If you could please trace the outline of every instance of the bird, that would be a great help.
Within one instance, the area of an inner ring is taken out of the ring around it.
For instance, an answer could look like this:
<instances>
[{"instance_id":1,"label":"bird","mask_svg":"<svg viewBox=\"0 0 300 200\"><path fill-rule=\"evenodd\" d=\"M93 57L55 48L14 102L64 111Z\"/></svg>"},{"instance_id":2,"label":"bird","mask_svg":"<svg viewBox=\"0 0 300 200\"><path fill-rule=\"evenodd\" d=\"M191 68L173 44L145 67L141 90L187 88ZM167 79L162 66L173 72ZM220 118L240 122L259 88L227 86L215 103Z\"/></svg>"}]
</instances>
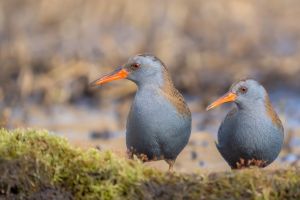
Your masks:
<instances>
[{"instance_id":1,"label":"bird","mask_svg":"<svg viewBox=\"0 0 300 200\"><path fill-rule=\"evenodd\" d=\"M133 82L137 85L137 90L127 118L126 131L126 145L130 159L135 155L144 162L159 160L165 160L169 166L169 171L173 173L173 167L177 157L188 143L191 132L191 113L187 104L183 96L175 87L168 71L164 63L158 58L151 54L139 54L129 58L126 64L123 65L111 73L100 78L91 83L91 86L96 86L119 79L127 79Z\"/></svg>"},{"instance_id":2,"label":"bird","mask_svg":"<svg viewBox=\"0 0 300 200\"><path fill-rule=\"evenodd\" d=\"M245 79L234 83L226 94L208 106L207 110L212 109L224 103L230 102L234 102L236 105L227 115L221 124L218 131L218 142L216 142L216 147L222 156L232 169L237 169L246 168L254 166L264 168L273 162L278 156L283 145L284 137L284 129L281 121L271 104L269 96L265 88L255 80L251 79Z\"/></svg>"}]
</instances>

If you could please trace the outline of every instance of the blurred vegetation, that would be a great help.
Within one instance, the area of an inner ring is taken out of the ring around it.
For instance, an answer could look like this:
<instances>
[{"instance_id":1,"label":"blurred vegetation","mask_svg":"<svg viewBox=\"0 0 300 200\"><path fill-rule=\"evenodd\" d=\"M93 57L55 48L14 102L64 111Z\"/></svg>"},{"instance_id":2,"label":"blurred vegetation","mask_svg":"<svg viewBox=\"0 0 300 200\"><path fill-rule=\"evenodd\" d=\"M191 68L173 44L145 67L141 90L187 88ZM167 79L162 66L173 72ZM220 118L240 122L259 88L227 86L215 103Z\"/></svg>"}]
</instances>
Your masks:
<instances>
[{"instance_id":1,"label":"blurred vegetation","mask_svg":"<svg viewBox=\"0 0 300 200\"><path fill-rule=\"evenodd\" d=\"M90 100L97 95L99 101L106 91L95 93L89 89L87 83L99 75L107 72L126 61L128 57L138 53L149 52L158 56L167 64L173 76L176 85L179 89L188 94L202 94L205 88L206 95L222 91L235 80L246 77L253 77L260 80L270 88L278 86L289 86L299 89L298 78L300 74L300 53L299 49L300 31L298 20L300 13L300 2L296 0L279 1L257 0L251 1L245 0L213 1L197 0L143 0L139 1L127 0L114 0L110 1L100 0L67 0L63 1L57 0L48 1L44 0L0 0L0 101L10 106L29 100L44 104L76 102L83 98ZM130 95L134 89L131 85L117 87L107 93L118 93L120 97Z\"/></svg>"},{"instance_id":2,"label":"blurred vegetation","mask_svg":"<svg viewBox=\"0 0 300 200\"><path fill-rule=\"evenodd\" d=\"M47 131L27 130L19 130L9 131L0 129L0 177L0 198L22 199L26 198L33 199L224 199L228 198L233 199L300 199L300 168L292 168L272 171L257 169L242 170L223 173L201 174L174 174L164 173L145 166L137 160L129 160L120 157L110 152L104 152L94 149L84 151L70 146L64 139L51 135Z\"/></svg>"}]
</instances>

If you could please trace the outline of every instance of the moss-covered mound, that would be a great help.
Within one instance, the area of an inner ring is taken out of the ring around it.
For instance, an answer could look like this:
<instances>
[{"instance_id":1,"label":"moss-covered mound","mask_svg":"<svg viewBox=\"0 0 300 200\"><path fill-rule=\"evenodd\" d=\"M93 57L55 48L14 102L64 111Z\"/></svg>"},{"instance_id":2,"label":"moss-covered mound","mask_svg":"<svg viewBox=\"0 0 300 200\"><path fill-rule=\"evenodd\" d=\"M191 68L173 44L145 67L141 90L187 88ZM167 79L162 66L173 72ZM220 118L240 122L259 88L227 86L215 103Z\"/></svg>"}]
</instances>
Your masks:
<instances>
[{"instance_id":1,"label":"moss-covered mound","mask_svg":"<svg viewBox=\"0 0 300 200\"><path fill-rule=\"evenodd\" d=\"M52 135L46 131L22 130L8 131L0 128L0 199L106 199L228 199L300 199L300 169L296 168L274 171L254 169L214 174L195 174L191 175L163 173L151 168L145 167L138 161L131 161L108 152L101 152L95 149L84 151L70 146L66 140Z\"/></svg>"}]
</instances>

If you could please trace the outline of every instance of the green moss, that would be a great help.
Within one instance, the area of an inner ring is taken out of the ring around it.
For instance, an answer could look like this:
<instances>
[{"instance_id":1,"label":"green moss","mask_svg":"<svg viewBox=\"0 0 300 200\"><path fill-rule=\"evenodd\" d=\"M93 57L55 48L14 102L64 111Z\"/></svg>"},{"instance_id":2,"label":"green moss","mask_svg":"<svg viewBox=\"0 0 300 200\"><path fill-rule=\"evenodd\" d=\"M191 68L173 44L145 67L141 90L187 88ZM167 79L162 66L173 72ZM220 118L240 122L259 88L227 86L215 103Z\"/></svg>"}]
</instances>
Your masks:
<instances>
[{"instance_id":1,"label":"green moss","mask_svg":"<svg viewBox=\"0 0 300 200\"><path fill-rule=\"evenodd\" d=\"M135 193L138 185L138 181L146 180L145 177L150 175L160 173L149 169L144 168L142 164L136 161L128 161L117 156L109 152L100 152L96 149L92 149L85 151L71 147L66 140L52 135L46 131L26 130L17 130L10 132L2 129L0 136L0 155L2 159L7 160L18 159L25 156L30 156L32 159L42 163L46 170L52 185L61 187L70 192L77 198L92 199L98 198L105 199L110 199L129 195ZM32 169L37 171L40 169ZM39 166L34 167L39 168Z\"/></svg>"},{"instance_id":2,"label":"green moss","mask_svg":"<svg viewBox=\"0 0 300 200\"><path fill-rule=\"evenodd\" d=\"M27 130L19 130L9 131L0 129L0 197L14 196L20 198L42 196L45 200L48 196L57 199L181 199L300 199L300 169L296 168L275 171L254 169L212 174L173 174L163 173L145 166L137 160L129 160L120 157L110 152L103 152L93 149L86 151L72 147L65 139L51 135L47 131Z\"/></svg>"}]
</instances>

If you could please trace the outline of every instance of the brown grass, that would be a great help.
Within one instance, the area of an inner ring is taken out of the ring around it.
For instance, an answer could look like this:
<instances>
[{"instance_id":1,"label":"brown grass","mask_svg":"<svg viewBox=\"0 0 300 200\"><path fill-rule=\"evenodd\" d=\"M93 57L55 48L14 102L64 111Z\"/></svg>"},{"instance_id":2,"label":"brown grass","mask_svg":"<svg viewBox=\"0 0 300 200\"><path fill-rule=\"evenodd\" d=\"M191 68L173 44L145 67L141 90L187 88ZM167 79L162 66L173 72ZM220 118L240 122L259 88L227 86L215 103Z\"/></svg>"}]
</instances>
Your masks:
<instances>
[{"instance_id":1,"label":"brown grass","mask_svg":"<svg viewBox=\"0 0 300 200\"><path fill-rule=\"evenodd\" d=\"M39 90L46 90L46 95L57 92L59 86L71 87L71 83L82 76L88 78L95 77L94 73L101 73L126 61L127 57L142 52L152 52L164 60L175 75L175 81L179 87L191 92L196 92L199 85L211 84L211 77L219 84L230 82L234 78L259 75L263 77L271 73L276 75L275 70L283 77L295 77L299 72L299 44L300 30L298 23L300 3L296 0L284 1L237 0L223 1L168 0L163 2L157 0L151 1L115 0L111 1L99 0L86 1L80 0L54 0L50 2L45 0L30 0L25 2L17 0L6 1L2 0L0 4L4 19L0 22L0 42L1 84L1 88L5 95L14 84L19 84L16 90L18 95L25 96ZM71 97L67 93L65 97L61 97L56 101L65 101ZM51 100L57 95L50 94ZM216 75L223 77L217 79Z\"/></svg>"},{"instance_id":2,"label":"brown grass","mask_svg":"<svg viewBox=\"0 0 300 200\"><path fill-rule=\"evenodd\" d=\"M208 96L214 93L221 93L235 80L246 77L253 77L260 80L268 89L280 85L294 87L299 89L298 78L300 74L300 53L299 49L300 33L300 27L297 20L300 16L300 2L296 0L283 1L277 0L272 1L262 0L232 0L224 1L168 0L164 1L154 0L114 0L110 1L102 0L55 0L51 1L43 0L29 0L25 1L17 0L0 0L0 70L0 102L4 102L0 107L0 114L4 108L14 106L28 101L45 105L51 105L55 103L69 103L76 102L84 97L100 102L101 97L110 98L118 98L122 100L133 94L135 87L125 81L119 84L110 84L109 90L90 90L87 83L126 61L128 57L138 53L150 52L156 55L165 62L171 73L177 88L182 92L194 95L201 95L205 97L201 107L205 107Z\"/></svg>"}]
</instances>

